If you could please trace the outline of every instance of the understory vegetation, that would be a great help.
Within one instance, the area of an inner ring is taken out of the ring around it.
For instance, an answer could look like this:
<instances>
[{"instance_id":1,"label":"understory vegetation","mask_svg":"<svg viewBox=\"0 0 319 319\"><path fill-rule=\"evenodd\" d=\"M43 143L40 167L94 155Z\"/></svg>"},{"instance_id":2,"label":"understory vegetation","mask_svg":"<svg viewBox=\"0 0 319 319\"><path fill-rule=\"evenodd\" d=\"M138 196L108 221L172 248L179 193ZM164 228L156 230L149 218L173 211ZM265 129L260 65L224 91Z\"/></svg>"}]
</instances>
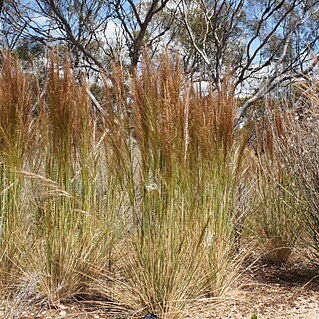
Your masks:
<instances>
[{"instance_id":1,"label":"understory vegetation","mask_svg":"<svg viewBox=\"0 0 319 319\"><path fill-rule=\"evenodd\" d=\"M177 318L188 304L199 298L220 296L240 282L244 261L260 258L269 263L277 264L286 263L294 250L302 251L305 244L311 247L310 255L314 263L319 263L319 204L318 125L312 124L318 112L318 98L313 94L307 95L304 103L313 113L310 122L297 119L293 110L280 101L270 101L266 106L267 120L249 123L239 130L236 115L237 106L230 78L219 93L204 94L182 74L179 65L164 57L159 67L145 59L139 72L128 77L119 65L114 66L112 84L103 86L102 110L96 111L89 100L84 76L80 84L74 79L70 67L53 58L45 85L45 94L41 94L37 76L21 71L18 63L6 55L0 77L0 294L15 302L10 311L36 303L57 303L75 299L99 298L117 309L138 316L151 312L166 318Z\"/></svg>"}]
</instances>

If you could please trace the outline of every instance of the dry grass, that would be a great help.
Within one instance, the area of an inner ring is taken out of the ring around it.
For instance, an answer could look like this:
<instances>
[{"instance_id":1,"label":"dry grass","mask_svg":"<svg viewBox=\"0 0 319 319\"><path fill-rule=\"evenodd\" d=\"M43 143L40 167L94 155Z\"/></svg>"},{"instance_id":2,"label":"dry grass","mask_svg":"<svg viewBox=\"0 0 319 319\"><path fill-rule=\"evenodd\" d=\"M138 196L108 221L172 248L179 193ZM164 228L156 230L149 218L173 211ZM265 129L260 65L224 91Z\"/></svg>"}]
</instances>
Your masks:
<instances>
[{"instance_id":1,"label":"dry grass","mask_svg":"<svg viewBox=\"0 0 319 319\"><path fill-rule=\"evenodd\" d=\"M186 306L198 298L222 295L239 280L241 262L248 250L240 244L246 214L259 206L258 216L280 215L280 226L291 227L287 223L291 197L284 192L286 204L282 205L283 197L274 191L277 182L283 187L287 177L275 181L263 172L255 172L260 178L258 201L267 201L263 207L248 198L254 181L246 148L249 130L235 130L236 101L231 93L232 89L225 84L222 93L211 92L206 96L195 90L194 83L186 81L179 65L166 56L157 67L146 58L140 71L129 78L120 66L114 66L112 87L105 86L102 114L96 114L87 96L86 84L77 84L68 63L61 67L59 61L53 57L44 96L39 99L39 90L34 79L30 80L8 56L3 67L0 80L0 124L0 154L1 242L0 269L1 289L9 296L21 296L24 290L20 284L32 278L32 291L27 288L29 300L44 300L55 303L77 297L88 298L93 295L110 300L112 304L136 315L152 312L167 318L178 317ZM277 219L270 221L272 229L279 233ZM33 104L37 103L37 116L30 116ZM267 229L269 220L262 219L262 226Z\"/></svg>"},{"instance_id":2,"label":"dry grass","mask_svg":"<svg viewBox=\"0 0 319 319\"><path fill-rule=\"evenodd\" d=\"M318 127L319 111L319 101L317 95L317 84L313 83L312 87L301 87L300 89L303 93L305 99L300 107L298 112L283 112L282 119L285 129L283 137L275 130L274 131L276 138L276 147L281 153L284 162L291 175L294 177L294 181L302 195L305 205L304 209L300 211L303 223L305 235L301 238L308 246L312 247L312 251L311 258L313 262L318 264L319 234L319 221L318 217L319 203L318 191L319 189L319 161L318 142L319 132Z\"/></svg>"},{"instance_id":3,"label":"dry grass","mask_svg":"<svg viewBox=\"0 0 319 319\"><path fill-rule=\"evenodd\" d=\"M281 153L276 147L276 136L274 136L274 131L279 136L284 136L284 123L276 106L268 109L269 114L268 118L260 123L255 124L256 137L255 148L256 156L252 159L255 163L254 168L254 175L252 179L254 182L254 187L252 192L253 202L252 206L254 210L247 220L247 226L250 230L250 235L256 243L259 252L263 261L269 264L283 264L287 262L293 250L296 248L301 229L301 218L300 213L305 207L299 190L290 171L284 164Z\"/></svg>"}]
</instances>

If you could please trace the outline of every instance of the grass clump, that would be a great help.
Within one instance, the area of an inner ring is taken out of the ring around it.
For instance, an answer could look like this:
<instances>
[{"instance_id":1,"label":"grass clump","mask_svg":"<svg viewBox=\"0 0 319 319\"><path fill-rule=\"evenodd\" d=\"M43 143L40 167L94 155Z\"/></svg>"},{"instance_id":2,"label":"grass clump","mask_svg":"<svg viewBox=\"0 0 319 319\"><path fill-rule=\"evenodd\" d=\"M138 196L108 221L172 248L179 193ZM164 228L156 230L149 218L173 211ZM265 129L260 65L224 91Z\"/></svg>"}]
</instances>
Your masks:
<instances>
[{"instance_id":1,"label":"grass clump","mask_svg":"<svg viewBox=\"0 0 319 319\"><path fill-rule=\"evenodd\" d=\"M302 196L305 206L300 212L302 218L304 235L301 239L308 247L311 247L311 252L306 252L313 262L318 264L319 250L319 223L318 212L319 208L318 185L319 168L318 155L318 139L319 135L318 124L318 101L316 89L317 85L314 83L312 87L300 88L305 99L302 100L302 104L300 108L303 114L299 115L297 111L289 111L283 112L282 120L285 125L285 135L283 138L275 129L276 145L282 156L282 159L294 180Z\"/></svg>"},{"instance_id":2,"label":"grass clump","mask_svg":"<svg viewBox=\"0 0 319 319\"><path fill-rule=\"evenodd\" d=\"M103 174L104 165L102 161L99 139L91 106L86 94L86 87L76 84L68 64L63 69L62 75L57 64L52 63L46 93L39 103L39 116L32 118L31 113L32 103L38 99L31 99L34 88L28 86L29 80L9 58L3 66L0 92L1 96L2 113L7 115L1 125L2 137L1 187L2 221L1 248L1 274L3 278L10 276L3 284L5 288L19 287L19 283L28 277L36 278L34 294L41 298L45 298L53 302L68 299L75 295L87 293L91 277L96 275L109 264L112 247L118 223L116 221L110 229L110 222L119 206L117 201L104 201L105 194L108 190L104 180L98 181L97 176Z\"/></svg>"},{"instance_id":3,"label":"grass clump","mask_svg":"<svg viewBox=\"0 0 319 319\"><path fill-rule=\"evenodd\" d=\"M271 120L265 120L261 123L256 123L256 139L255 148L256 156L252 156L253 166L253 179L254 183L253 200L252 206L253 210L247 221L248 228L250 228L250 235L255 242L260 255L263 262L279 265L287 263L292 252L296 248L301 229L301 212L305 207L299 190L290 171L284 163L282 159L281 154L276 147L276 138L274 134L275 131L283 136L284 132L284 124L281 119L280 114L276 108L269 109Z\"/></svg>"},{"instance_id":4,"label":"grass clump","mask_svg":"<svg viewBox=\"0 0 319 319\"><path fill-rule=\"evenodd\" d=\"M174 64L166 57L158 68L147 61L143 66L141 75L136 74L132 81L131 104L121 103L116 116L116 126L111 127L110 143L113 155L125 152L130 155L120 157L123 170L131 170L130 177L123 181L124 189L130 189L128 193L135 193L134 220L127 246L130 250L127 255L129 258L123 267L125 287L121 297L135 309L144 309L165 316L176 316L190 300L207 295L220 295L227 290L238 274L237 270L241 260L241 253L237 249L235 238L240 211L237 207L240 183L245 171L242 160L245 142L244 137L236 136L234 131L234 100L226 88L222 95L216 95L212 92L206 97L195 91L193 87L184 81L179 66ZM133 134L133 143L128 142L132 136L122 133L129 124ZM117 93L112 92L115 101L123 100L118 95L124 91L117 88ZM124 148L119 151L119 145Z\"/></svg>"},{"instance_id":5,"label":"grass clump","mask_svg":"<svg viewBox=\"0 0 319 319\"><path fill-rule=\"evenodd\" d=\"M196 84L186 79L179 65L165 56L157 66L145 58L140 70L128 76L118 64L114 68L111 85L105 86L99 114L95 111L87 95L87 85L84 80L77 82L68 63L61 66L59 61L53 57L42 94L34 79L30 80L9 58L3 67L0 79L0 112L12 120L1 120L0 187L2 213L1 254L0 265L2 290L28 300L44 300L54 303L75 298L88 298L93 295L105 299L132 314L154 313L165 318L178 317L189 303L199 298L220 296L227 292L238 280L243 259L247 253L246 241L241 239L246 217L254 234L262 234L265 252L293 247L295 238L290 230L298 227L291 219L297 209L292 194L290 175L279 165L272 171L269 163L277 165L275 158L264 158L257 171L251 171L247 146L248 130L236 130L236 103L230 83L225 82L222 92L217 93L212 90L205 96L195 88ZM28 294L21 294L23 283L29 283ZM286 257L278 254L271 258L277 261L284 261ZM246 216L250 211L256 211L252 216ZM248 200L250 192L254 200ZM37 110L31 115L36 103ZM250 191L257 185L256 191Z\"/></svg>"},{"instance_id":6,"label":"grass clump","mask_svg":"<svg viewBox=\"0 0 319 319\"><path fill-rule=\"evenodd\" d=\"M0 178L0 204L1 208L0 217L0 276L1 284L5 286L9 284L16 273L21 273L21 267L26 256L28 248L30 244L27 239L29 230L28 219L25 214L27 208L24 202L25 197L22 190L24 184L17 173L17 170L21 169L26 161L28 154L28 150L32 138L30 130L31 118L31 109L33 98L28 82L28 77L21 72L17 63L12 61L10 55L4 55L2 67L2 71L0 75Z\"/></svg>"}]
</instances>

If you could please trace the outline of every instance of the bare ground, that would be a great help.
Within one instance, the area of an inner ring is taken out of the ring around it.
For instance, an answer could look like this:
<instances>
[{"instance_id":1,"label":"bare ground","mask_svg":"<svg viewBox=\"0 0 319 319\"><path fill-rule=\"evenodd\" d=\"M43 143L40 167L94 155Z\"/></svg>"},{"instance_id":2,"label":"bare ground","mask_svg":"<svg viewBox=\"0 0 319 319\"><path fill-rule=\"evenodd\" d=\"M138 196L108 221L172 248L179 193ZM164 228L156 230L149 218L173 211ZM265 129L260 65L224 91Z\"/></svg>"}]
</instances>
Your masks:
<instances>
[{"instance_id":1,"label":"bare ground","mask_svg":"<svg viewBox=\"0 0 319 319\"><path fill-rule=\"evenodd\" d=\"M235 319L240 318L250 319L254 314L259 319L319 319L319 272L316 268L305 265L296 264L288 266L271 266L258 264L255 268L249 270L245 278L246 283L230 292L222 299L216 303L207 304L208 300L202 307L203 311L199 311L200 305L194 308L189 318L213 318L211 319L231 318Z\"/></svg>"},{"instance_id":2,"label":"bare ground","mask_svg":"<svg viewBox=\"0 0 319 319\"><path fill-rule=\"evenodd\" d=\"M182 317L193 319L221 319L230 318L235 319L240 318L251 319L253 315L257 315L257 319L284 319L288 318L297 319L319 319L319 269L303 263L297 263L286 266L272 266L264 265L260 263L249 269L245 274L243 284L230 292L222 298L218 299L207 299L201 300L186 309ZM102 302L98 303L87 303L79 302L66 305L57 305L51 309L43 307L37 307L25 309L19 307L12 309L11 316L5 315L4 310L0 310L0 318L15 318L28 319L33 318L42 319L61 318L82 319L87 318L91 319L106 318L112 319L127 318L131 317L122 312L110 310L110 307Z\"/></svg>"}]
</instances>

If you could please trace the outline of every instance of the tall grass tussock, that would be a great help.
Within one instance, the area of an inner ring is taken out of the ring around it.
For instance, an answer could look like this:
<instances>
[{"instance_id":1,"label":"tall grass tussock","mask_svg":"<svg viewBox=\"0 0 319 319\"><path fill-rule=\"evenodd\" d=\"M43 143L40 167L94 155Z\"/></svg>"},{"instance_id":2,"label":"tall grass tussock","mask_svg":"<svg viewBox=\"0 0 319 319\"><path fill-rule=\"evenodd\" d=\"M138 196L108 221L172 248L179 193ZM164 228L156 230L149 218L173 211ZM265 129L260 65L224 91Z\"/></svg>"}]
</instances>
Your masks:
<instances>
[{"instance_id":1,"label":"tall grass tussock","mask_svg":"<svg viewBox=\"0 0 319 319\"><path fill-rule=\"evenodd\" d=\"M24 304L42 302L56 303L75 298L91 298L98 296L126 312L138 316L150 311L164 318L177 318L188 304L199 298L220 296L238 282L243 259L247 253L246 241L241 239L247 227L256 232L265 234L278 245L275 249L290 248L295 239L294 234L287 231L300 227L291 223L290 215L295 213L293 199L286 184L290 184L288 177L278 169L275 177L268 174L268 169L253 171L248 144L249 130L236 128L236 102L229 79L220 94L211 90L205 95L182 73L179 64L164 56L157 66L145 57L140 70L128 76L119 64L114 66L112 85L105 85L101 113L93 108L87 94L89 84L84 79L76 80L70 65L52 57L45 85L40 89L36 76L27 74L8 55L3 59L0 77L0 190L1 211L0 220L0 285L1 293ZM258 196L247 196L253 188L258 183ZM286 256L275 256L278 260L285 261Z\"/></svg>"}]
</instances>

